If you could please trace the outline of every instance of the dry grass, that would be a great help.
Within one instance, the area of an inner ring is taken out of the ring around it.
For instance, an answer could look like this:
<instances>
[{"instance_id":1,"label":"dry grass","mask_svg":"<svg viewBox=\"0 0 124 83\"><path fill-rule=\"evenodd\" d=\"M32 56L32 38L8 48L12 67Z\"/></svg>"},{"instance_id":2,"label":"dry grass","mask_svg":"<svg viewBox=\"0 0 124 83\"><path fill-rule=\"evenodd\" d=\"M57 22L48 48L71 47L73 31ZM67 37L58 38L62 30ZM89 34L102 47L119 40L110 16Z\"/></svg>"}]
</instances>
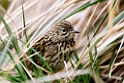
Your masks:
<instances>
[{"instance_id":1,"label":"dry grass","mask_svg":"<svg viewBox=\"0 0 124 83\"><path fill-rule=\"evenodd\" d=\"M41 77L37 79L32 78L32 77L29 71L24 67L20 60L35 42L39 40L42 34L43 34L56 22L64 18L81 6L86 4L89 2L94 2L94 0L47 0L49 1L43 0L14 0L12 1L10 0L10 5L7 11L3 10L1 6L1 11L5 14L4 18L6 22L9 26L13 32L15 37L22 40L23 41L25 41L24 30L26 29L28 34L30 38L26 45L19 41L18 42L19 46L21 50L19 54L16 54L15 50L14 50L12 44L9 50L13 56L16 61L16 64L20 63L23 68L25 68L24 70L27 71L34 83L35 81L39 82L39 80L47 81L51 81L55 79L58 79L66 77L71 77L71 79L75 79L73 78L78 75L90 74L90 76L94 79L96 83L123 83L124 75L124 21L124 12L121 19L117 21L118 17L117 17L124 9L124 1L122 0L117 0L113 8L114 0L106 0L104 1L91 6L77 13L66 19L67 20L73 24L74 28L74 29L80 31L80 34L75 36L76 44L76 49L78 54L79 60L77 63L74 63L75 67L74 70L69 63L66 64L67 68L63 71L53 75L49 78L49 76ZM7 73L8 74L16 75L17 72L14 72L15 64L13 64L9 57L7 56L5 61L7 63L3 63L1 69ZM8 33L5 28L3 23L1 21L0 28L0 35L1 39L5 42L9 42L9 37ZM24 28L23 22L22 19L22 7L23 5L25 18L26 27ZM104 17L107 12L109 11L108 16L102 24L99 29L98 29L100 22ZM77 69L80 63L83 65L82 71ZM2 53L3 48L1 44L1 46L0 48ZM6 79L5 77L1 77L2 80ZM30 42L30 45L27 49L27 46ZM115 19L116 23L113 22ZM96 34L94 33L98 30ZM73 71L75 73L70 73ZM100 77L99 75L100 72ZM46 79L48 80L43 80Z\"/></svg>"}]
</instances>

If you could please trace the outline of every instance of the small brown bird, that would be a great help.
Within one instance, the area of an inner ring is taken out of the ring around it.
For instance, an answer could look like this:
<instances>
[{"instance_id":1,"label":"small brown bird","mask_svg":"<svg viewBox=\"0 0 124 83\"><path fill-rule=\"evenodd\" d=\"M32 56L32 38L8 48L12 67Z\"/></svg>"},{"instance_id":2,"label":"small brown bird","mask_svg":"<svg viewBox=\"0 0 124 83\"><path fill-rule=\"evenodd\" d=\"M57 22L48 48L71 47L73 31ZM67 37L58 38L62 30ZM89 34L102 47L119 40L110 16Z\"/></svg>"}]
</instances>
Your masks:
<instances>
[{"instance_id":1,"label":"small brown bird","mask_svg":"<svg viewBox=\"0 0 124 83\"><path fill-rule=\"evenodd\" d=\"M64 68L64 61L68 61L67 54L70 57L72 54L75 46L75 42L74 39L75 33L79 33L79 32L74 30L70 22L63 20L61 20L61 21L57 23L53 26L52 26L50 30L48 30L38 42L34 44L33 48L37 50L46 61L50 66L54 72L56 72ZM43 63L39 58L38 56L34 56L33 58L35 63L42 67L43 67Z\"/></svg>"}]
</instances>

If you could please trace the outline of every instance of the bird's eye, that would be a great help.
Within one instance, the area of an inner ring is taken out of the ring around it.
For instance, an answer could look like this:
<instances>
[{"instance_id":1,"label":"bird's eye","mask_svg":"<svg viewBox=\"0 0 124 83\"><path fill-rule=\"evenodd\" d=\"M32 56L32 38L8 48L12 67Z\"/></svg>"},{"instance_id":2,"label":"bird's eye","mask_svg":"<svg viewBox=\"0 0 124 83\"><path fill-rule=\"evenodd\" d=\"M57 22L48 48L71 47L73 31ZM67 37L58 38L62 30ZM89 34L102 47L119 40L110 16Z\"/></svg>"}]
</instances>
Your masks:
<instances>
[{"instance_id":1,"label":"bird's eye","mask_svg":"<svg viewBox=\"0 0 124 83\"><path fill-rule=\"evenodd\" d=\"M65 28L64 30L63 28L63 32L66 32Z\"/></svg>"},{"instance_id":2,"label":"bird's eye","mask_svg":"<svg viewBox=\"0 0 124 83\"><path fill-rule=\"evenodd\" d=\"M67 32L67 30L63 28L62 31L62 32L64 36Z\"/></svg>"}]
</instances>

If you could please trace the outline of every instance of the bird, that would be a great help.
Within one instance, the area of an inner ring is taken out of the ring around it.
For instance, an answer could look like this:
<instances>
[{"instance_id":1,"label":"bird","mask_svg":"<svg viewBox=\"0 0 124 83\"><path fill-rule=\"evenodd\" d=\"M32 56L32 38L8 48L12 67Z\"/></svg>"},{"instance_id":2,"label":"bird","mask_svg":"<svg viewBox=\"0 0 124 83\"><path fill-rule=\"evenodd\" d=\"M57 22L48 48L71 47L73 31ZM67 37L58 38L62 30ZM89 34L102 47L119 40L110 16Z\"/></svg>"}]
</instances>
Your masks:
<instances>
[{"instance_id":1,"label":"bird","mask_svg":"<svg viewBox=\"0 0 124 83\"><path fill-rule=\"evenodd\" d=\"M69 21L63 20L62 20L58 22L49 29L46 33L42 35L41 39L35 43L32 47L38 52L39 52L39 53L49 65L53 71L53 72L57 72L63 69L64 67L64 61L68 62L67 54L69 57L70 58L71 57L73 52L75 49L75 43L74 36L75 38L75 33L79 33L79 31L74 30L72 25ZM32 57L34 62L38 65L45 68L44 64L43 63L38 56L34 56ZM30 63L29 66L31 66Z\"/></svg>"}]
</instances>

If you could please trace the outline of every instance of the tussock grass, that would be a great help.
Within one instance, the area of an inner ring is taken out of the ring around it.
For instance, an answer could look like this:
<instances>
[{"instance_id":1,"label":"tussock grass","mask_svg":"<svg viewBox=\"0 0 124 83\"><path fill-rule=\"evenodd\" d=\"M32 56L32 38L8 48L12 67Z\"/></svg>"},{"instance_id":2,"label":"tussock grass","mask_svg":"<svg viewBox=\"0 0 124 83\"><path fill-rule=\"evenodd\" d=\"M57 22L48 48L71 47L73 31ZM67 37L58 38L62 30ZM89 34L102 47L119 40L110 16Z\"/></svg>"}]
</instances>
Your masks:
<instances>
[{"instance_id":1,"label":"tussock grass","mask_svg":"<svg viewBox=\"0 0 124 83\"><path fill-rule=\"evenodd\" d=\"M51 83L56 81L57 83L61 82L62 83L66 82L73 83L77 82L78 83L123 83L124 75L124 66L123 68L124 62L124 5L123 7L124 1L122 0L55 0L57 1L51 0L48 1L44 0L31 0L33 1L28 0L22 1L24 0L13 0L15 1L10 1L10 5L7 11L0 5L0 12L1 10L0 17L0 78L1 82L34 82L32 83L46 82ZM74 53L73 59L69 60L69 62L65 64L65 69L59 72L54 73L50 67L43 58L35 49L31 48L35 42L37 42L46 31L51 28L51 26L61 19L65 19L71 22L75 30L81 31L79 35L78 33L75 38L76 44L76 50ZM32 59L32 56L37 56L42 60L47 67L46 69L35 64ZM28 60L33 64L33 71L35 72L30 72L27 68L25 61ZM43 71L49 74L50 75L44 75ZM35 54L31 54L32 51ZM29 57L26 53L28 53Z\"/></svg>"}]
</instances>

